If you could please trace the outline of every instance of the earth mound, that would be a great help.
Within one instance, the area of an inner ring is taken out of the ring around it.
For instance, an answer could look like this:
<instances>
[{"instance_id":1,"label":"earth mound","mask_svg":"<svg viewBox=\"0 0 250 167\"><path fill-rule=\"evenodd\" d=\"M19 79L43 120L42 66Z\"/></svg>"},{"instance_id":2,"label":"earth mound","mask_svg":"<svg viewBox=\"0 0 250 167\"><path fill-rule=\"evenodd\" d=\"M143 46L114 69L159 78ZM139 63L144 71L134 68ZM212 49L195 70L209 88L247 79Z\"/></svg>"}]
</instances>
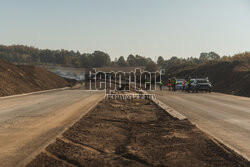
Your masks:
<instances>
[{"instance_id":1,"label":"earth mound","mask_svg":"<svg viewBox=\"0 0 250 167\"><path fill-rule=\"evenodd\" d=\"M190 76L193 78L200 78L209 77L209 79L212 83L213 87L213 91L225 93L230 94L250 97L250 63L246 61L235 60L233 61L220 61L214 62L212 61L200 66L189 69L182 70L175 73L175 76L180 77Z\"/></svg>"},{"instance_id":2,"label":"earth mound","mask_svg":"<svg viewBox=\"0 0 250 167\"><path fill-rule=\"evenodd\" d=\"M66 87L68 84L68 82L62 78L42 68L34 66L22 65L15 65L0 59L0 96L5 96L17 94L26 93L37 91L52 89Z\"/></svg>"}]
</instances>

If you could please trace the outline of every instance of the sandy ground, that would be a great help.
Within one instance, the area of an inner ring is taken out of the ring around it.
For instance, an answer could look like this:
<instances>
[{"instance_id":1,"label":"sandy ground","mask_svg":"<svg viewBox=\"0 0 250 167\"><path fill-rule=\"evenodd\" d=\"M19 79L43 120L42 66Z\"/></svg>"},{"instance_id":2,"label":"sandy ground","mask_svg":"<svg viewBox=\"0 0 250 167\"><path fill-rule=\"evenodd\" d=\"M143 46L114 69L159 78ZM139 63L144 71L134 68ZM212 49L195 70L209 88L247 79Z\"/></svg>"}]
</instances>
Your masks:
<instances>
[{"instance_id":1,"label":"sandy ground","mask_svg":"<svg viewBox=\"0 0 250 167\"><path fill-rule=\"evenodd\" d=\"M166 90L164 91L158 91L154 92L157 98L167 105L171 107L188 118L191 122L195 124L201 129L224 143L250 160L250 98L230 95L218 93L189 93L191 94L180 92L182 91L174 92L170 92Z\"/></svg>"},{"instance_id":2,"label":"sandy ground","mask_svg":"<svg viewBox=\"0 0 250 167\"><path fill-rule=\"evenodd\" d=\"M32 92L52 89L61 88L68 86L69 84L67 81L60 77L42 68L36 67L37 66L21 65L15 65L0 59L0 97L2 96L6 96Z\"/></svg>"},{"instance_id":3,"label":"sandy ground","mask_svg":"<svg viewBox=\"0 0 250 167\"><path fill-rule=\"evenodd\" d=\"M92 110L65 132L61 135L57 137L56 141L47 147L31 162L27 166L31 167L34 166L137 166L215 166L249 166L250 164L240 157L219 143L211 139L187 120L178 120L173 118L166 112L149 100L144 100L104 100L98 104L96 108Z\"/></svg>"},{"instance_id":4,"label":"sandy ground","mask_svg":"<svg viewBox=\"0 0 250 167\"><path fill-rule=\"evenodd\" d=\"M74 90L56 91L31 95L9 98L0 100L0 166L8 167L11 166L21 166L35 156L44 147L59 134L63 132L67 127L71 126L74 121L84 114L98 101L105 96L101 93L89 92L82 90L76 89Z\"/></svg>"}]
</instances>

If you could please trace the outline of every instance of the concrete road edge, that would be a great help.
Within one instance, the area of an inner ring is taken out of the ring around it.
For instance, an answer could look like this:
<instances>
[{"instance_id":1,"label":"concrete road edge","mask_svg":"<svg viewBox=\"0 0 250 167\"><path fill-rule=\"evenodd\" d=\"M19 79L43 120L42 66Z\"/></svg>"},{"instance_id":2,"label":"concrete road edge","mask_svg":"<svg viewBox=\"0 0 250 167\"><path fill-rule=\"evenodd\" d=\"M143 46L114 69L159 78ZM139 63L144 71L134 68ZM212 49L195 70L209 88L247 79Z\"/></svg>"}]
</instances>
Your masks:
<instances>
[{"instance_id":1,"label":"concrete road edge","mask_svg":"<svg viewBox=\"0 0 250 167\"><path fill-rule=\"evenodd\" d=\"M180 120L184 120L188 118L178 112L172 108L169 107L158 99L156 97L155 99L151 99L152 101L168 113L175 118L179 119Z\"/></svg>"},{"instance_id":2,"label":"concrete road edge","mask_svg":"<svg viewBox=\"0 0 250 167\"><path fill-rule=\"evenodd\" d=\"M11 98L24 96L36 94L45 93L54 91L58 91L70 89L70 87L64 87L62 88L50 89L48 90L38 91L27 93L12 95L8 96L4 96L0 97L0 99L6 99Z\"/></svg>"},{"instance_id":3,"label":"concrete road edge","mask_svg":"<svg viewBox=\"0 0 250 167\"><path fill-rule=\"evenodd\" d=\"M84 112L75 120L70 124L58 135L53 138L55 139L49 140L51 141L47 143L38 153L31 156L22 162L23 166L25 166L29 163L38 155L44 150L45 150L46 147L55 142L57 141L55 140L59 137L71 127L81 119L88 113L96 107L100 102L101 101L105 98L103 97L99 99L95 102L95 104L91 106L88 110Z\"/></svg>"},{"instance_id":4,"label":"concrete road edge","mask_svg":"<svg viewBox=\"0 0 250 167\"><path fill-rule=\"evenodd\" d=\"M172 108L168 106L159 100L159 99L156 98L154 99L155 98L151 99L154 103L164 110L171 115L171 116L180 120L185 120L188 118L186 117ZM148 94L148 92L144 91L140 91L144 94Z\"/></svg>"},{"instance_id":5,"label":"concrete road edge","mask_svg":"<svg viewBox=\"0 0 250 167\"><path fill-rule=\"evenodd\" d=\"M221 147L225 147L222 149L227 149L229 151L234 153L235 155L240 156L247 161L250 162L250 160L244 153L240 152L223 142L222 140L211 135L203 128L200 127L200 126L189 120L189 121L204 133L212 140L216 143ZM175 118L179 119L180 120L188 120L188 118L178 112L170 107L169 107L158 99L156 97L155 99L151 99L154 103L160 107L168 113ZM142 91L143 94L149 94L145 91Z\"/></svg>"}]
</instances>

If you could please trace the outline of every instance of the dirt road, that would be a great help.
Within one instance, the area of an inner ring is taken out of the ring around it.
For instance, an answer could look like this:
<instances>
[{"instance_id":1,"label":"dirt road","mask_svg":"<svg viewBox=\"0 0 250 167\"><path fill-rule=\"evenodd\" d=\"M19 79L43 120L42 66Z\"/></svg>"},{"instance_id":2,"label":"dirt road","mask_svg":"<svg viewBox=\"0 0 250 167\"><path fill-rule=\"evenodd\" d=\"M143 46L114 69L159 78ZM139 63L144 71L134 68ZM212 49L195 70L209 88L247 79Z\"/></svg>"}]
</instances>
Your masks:
<instances>
[{"instance_id":1,"label":"dirt road","mask_svg":"<svg viewBox=\"0 0 250 167\"><path fill-rule=\"evenodd\" d=\"M89 92L77 89L78 90L72 90L56 91L44 93L11 98L4 99L0 99L0 166L22 166L25 162L30 160L32 156L41 151L41 148L45 146L66 128L70 126L76 120L86 113L86 111L104 96L102 93Z\"/></svg>"},{"instance_id":2,"label":"dirt road","mask_svg":"<svg viewBox=\"0 0 250 167\"><path fill-rule=\"evenodd\" d=\"M86 166L91 167L106 166L110 167L125 166L135 167L148 166L162 166L177 167L195 166L199 167L204 166L210 167L211 166L249 166L250 164L241 157L236 155L219 143L211 139L187 120L179 120L174 118L151 101L142 99L124 100L115 100L107 99L102 101L92 110L65 132L57 137L56 141L47 147L32 161L26 167L63 167Z\"/></svg>"},{"instance_id":3,"label":"dirt road","mask_svg":"<svg viewBox=\"0 0 250 167\"><path fill-rule=\"evenodd\" d=\"M189 93L191 94L180 92L171 92L164 90L166 91L156 91L155 93L157 98L167 105L173 108L188 118L192 122L198 126L199 128L223 142L250 160L250 98L236 96L217 93Z\"/></svg>"}]
</instances>

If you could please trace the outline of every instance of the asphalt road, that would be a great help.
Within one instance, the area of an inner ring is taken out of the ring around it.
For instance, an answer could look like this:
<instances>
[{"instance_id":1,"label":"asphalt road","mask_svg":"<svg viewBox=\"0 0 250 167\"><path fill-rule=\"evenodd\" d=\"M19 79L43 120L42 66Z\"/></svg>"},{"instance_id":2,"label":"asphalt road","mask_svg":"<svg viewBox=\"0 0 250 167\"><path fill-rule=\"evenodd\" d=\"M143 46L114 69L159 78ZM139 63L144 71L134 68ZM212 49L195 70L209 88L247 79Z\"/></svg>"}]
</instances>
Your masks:
<instances>
[{"instance_id":1,"label":"asphalt road","mask_svg":"<svg viewBox=\"0 0 250 167\"><path fill-rule=\"evenodd\" d=\"M154 92L157 98L164 103L170 107L174 109L188 118L191 122L195 124L201 129L207 133L225 144L234 150L242 155L250 161L250 98L223 94L219 93L191 93L189 94L181 91L177 92L170 92L166 90Z\"/></svg>"},{"instance_id":2,"label":"asphalt road","mask_svg":"<svg viewBox=\"0 0 250 167\"><path fill-rule=\"evenodd\" d=\"M21 166L26 163L38 153L40 152L42 148L51 142L58 135L84 114L101 99L102 99L104 95L98 92L92 92L76 89L78 90L71 90L55 91L30 95L14 97L12 98L0 99L0 166Z\"/></svg>"}]
</instances>

